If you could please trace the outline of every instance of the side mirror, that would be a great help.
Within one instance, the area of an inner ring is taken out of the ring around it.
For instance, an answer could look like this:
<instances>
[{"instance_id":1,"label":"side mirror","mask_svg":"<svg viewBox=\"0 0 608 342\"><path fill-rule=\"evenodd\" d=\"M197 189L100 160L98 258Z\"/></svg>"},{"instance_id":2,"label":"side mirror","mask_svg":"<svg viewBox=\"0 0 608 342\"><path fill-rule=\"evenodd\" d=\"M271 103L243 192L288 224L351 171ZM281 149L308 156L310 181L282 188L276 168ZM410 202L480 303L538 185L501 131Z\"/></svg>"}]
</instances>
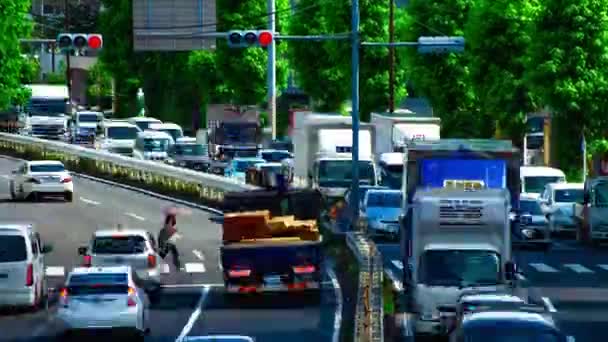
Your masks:
<instances>
[{"instance_id":1,"label":"side mirror","mask_svg":"<svg viewBox=\"0 0 608 342\"><path fill-rule=\"evenodd\" d=\"M44 244L41 251L42 254L46 254L52 252L54 248L53 249L53 245L49 244Z\"/></svg>"},{"instance_id":2,"label":"side mirror","mask_svg":"<svg viewBox=\"0 0 608 342\"><path fill-rule=\"evenodd\" d=\"M517 267L515 263L511 261L508 261L505 265L505 276L507 280L515 280L517 272Z\"/></svg>"},{"instance_id":3,"label":"side mirror","mask_svg":"<svg viewBox=\"0 0 608 342\"><path fill-rule=\"evenodd\" d=\"M83 256L86 255L87 251L88 248L86 246L82 246L78 248L78 254Z\"/></svg>"}]
</instances>

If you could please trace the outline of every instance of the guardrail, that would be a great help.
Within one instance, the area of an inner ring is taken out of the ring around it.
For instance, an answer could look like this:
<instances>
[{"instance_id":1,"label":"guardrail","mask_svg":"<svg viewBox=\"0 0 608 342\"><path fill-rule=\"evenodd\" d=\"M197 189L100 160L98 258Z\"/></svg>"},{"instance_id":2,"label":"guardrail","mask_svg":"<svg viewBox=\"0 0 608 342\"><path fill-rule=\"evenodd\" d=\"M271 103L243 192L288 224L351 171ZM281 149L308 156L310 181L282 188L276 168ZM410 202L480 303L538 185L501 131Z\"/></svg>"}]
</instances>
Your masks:
<instances>
[{"instance_id":1,"label":"guardrail","mask_svg":"<svg viewBox=\"0 0 608 342\"><path fill-rule=\"evenodd\" d=\"M0 154L4 154L31 160L42 159L61 160L69 170L76 172L108 179L122 183L138 185L145 189L149 189L183 197L200 202L211 207L222 208L224 193L234 191L243 191L259 189L257 187L219 176L176 167L152 161L140 160L103 151L57 141L46 140L20 135L5 133L0 133Z\"/></svg>"},{"instance_id":2,"label":"guardrail","mask_svg":"<svg viewBox=\"0 0 608 342\"><path fill-rule=\"evenodd\" d=\"M384 314L382 290L383 278L383 266L382 259L374 243L368 240L362 232L348 232L346 235L346 244L353 253L359 264L359 279L354 331L354 340L358 342L381 342L384 340L383 319Z\"/></svg>"}]
</instances>

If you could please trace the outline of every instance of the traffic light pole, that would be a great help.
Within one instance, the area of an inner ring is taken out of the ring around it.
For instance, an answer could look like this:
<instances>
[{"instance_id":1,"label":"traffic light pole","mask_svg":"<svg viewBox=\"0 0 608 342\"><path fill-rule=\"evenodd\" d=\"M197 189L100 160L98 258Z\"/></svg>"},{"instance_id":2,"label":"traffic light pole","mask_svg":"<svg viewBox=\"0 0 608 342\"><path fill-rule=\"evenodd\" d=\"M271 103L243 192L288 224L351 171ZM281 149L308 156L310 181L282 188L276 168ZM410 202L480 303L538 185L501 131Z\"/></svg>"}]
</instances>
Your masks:
<instances>
[{"instance_id":1,"label":"traffic light pole","mask_svg":"<svg viewBox=\"0 0 608 342\"><path fill-rule=\"evenodd\" d=\"M268 90L268 111L271 123L272 133L272 139L273 141L277 139L277 126L276 103L276 45L273 38L273 41L268 46L268 68L267 72ZM268 0L268 7L269 19L268 28L273 34L276 30L276 12L275 8L276 6L276 0Z\"/></svg>"},{"instance_id":2,"label":"traffic light pole","mask_svg":"<svg viewBox=\"0 0 608 342\"><path fill-rule=\"evenodd\" d=\"M68 99L71 109L72 103L71 71L70 58L71 56L69 50L65 54L66 58L65 60L66 68L65 75L66 79L66 83L68 91ZM70 14L68 0L64 0L64 26L65 32L69 32L70 28L69 26L70 20Z\"/></svg>"},{"instance_id":3,"label":"traffic light pole","mask_svg":"<svg viewBox=\"0 0 608 342\"><path fill-rule=\"evenodd\" d=\"M360 121L359 108L359 80L360 64L359 60L360 54L360 19L359 0L352 0L351 15L351 97L352 135L352 170L351 197L350 202L353 206L352 211L352 226L357 228L359 216L359 125Z\"/></svg>"}]
</instances>

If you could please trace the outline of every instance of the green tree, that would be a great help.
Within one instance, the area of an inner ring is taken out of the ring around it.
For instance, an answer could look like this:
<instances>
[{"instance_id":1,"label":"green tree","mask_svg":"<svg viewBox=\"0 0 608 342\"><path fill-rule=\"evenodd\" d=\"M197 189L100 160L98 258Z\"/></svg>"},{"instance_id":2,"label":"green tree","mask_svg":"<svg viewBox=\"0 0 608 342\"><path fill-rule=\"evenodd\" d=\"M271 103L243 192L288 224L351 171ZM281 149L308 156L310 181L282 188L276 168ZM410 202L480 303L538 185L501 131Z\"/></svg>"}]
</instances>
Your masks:
<instances>
[{"instance_id":1,"label":"green tree","mask_svg":"<svg viewBox=\"0 0 608 342\"><path fill-rule=\"evenodd\" d=\"M111 98L112 92L112 76L103 62L98 62L88 71L87 84L87 98L90 105L98 105L96 106L107 107L107 104L104 106L105 99Z\"/></svg>"},{"instance_id":2,"label":"green tree","mask_svg":"<svg viewBox=\"0 0 608 342\"><path fill-rule=\"evenodd\" d=\"M454 53L439 55L421 55L414 49L407 49L404 67L408 70L411 82L417 95L427 97L431 103L434 111L442 120L442 136L451 137L490 137L494 134L493 120L490 114L481 112L479 108L479 103L472 85L469 68L471 57L469 53L459 54ZM407 7L407 15L408 28L402 40L415 41L421 36L463 36L465 23L473 0L458 0L454 1L440 0L411 0Z\"/></svg>"},{"instance_id":3,"label":"green tree","mask_svg":"<svg viewBox=\"0 0 608 342\"><path fill-rule=\"evenodd\" d=\"M132 1L128 0L101 0L105 10L100 14L99 21L100 30L104 37L104 48L101 53L100 58L111 74L115 81L115 93L116 115L119 117L126 117L134 115L136 106L136 93L141 83L139 75L139 65L140 61L137 57L133 49L132 20Z\"/></svg>"},{"instance_id":4,"label":"green tree","mask_svg":"<svg viewBox=\"0 0 608 342\"><path fill-rule=\"evenodd\" d=\"M216 51L217 70L220 74L225 85L228 96L232 103L239 105L258 105L265 100L267 92L267 52L262 48L229 48L226 42L220 39ZM217 2L218 24L218 31L223 32L238 29L266 29L268 21L267 0L227 0ZM285 89L287 81L287 60L279 57L285 55L286 50L285 45L277 42L276 85L278 90ZM276 30L280 32L283 26L283 21L290 15L284 11L289 10L289 4L287 0L278 0L276 4L277 14Z\"/></svg>"},{"instance_id":5,"label":"green tree","mask_svg":"<svg viewBox=\"0 0 608 342\"><path fill-rule=\"evenodd\" d=\"M538 13L540 6L538 1L523 0L503 1L481 0L474 3L471 9L465 31L466 47L471 57L468 65L474 90L479 99L481 111L494 117L502 131L515 141L521 141L525 127L525 114L534 110L529 90L524 80L524 76L526 52L531 42L530 30L534 19Z\"/></svg>"},{"instance_id":6,"label":"green tree","mask_svg":"<svg viewBox=\"0 0 608 342\"><path fill-rule=\"evenodd\" d=\"M607 134L608 119L606 115L608 96L608 0L584 0L573 2L562 0L545 0L534 29L526 67L527 73L527 80L534 93L539 96L541 103L550 107L554 113L553 120L555 129L554 136L559 136L555 150L558 164L561 168L578 167L581 163L580 148L581 134L584 130L589 142Z\"/></svg>"},{"instance_id":7,"label":"green tree","mask_svg":"<svg viewBox=\"0 0 608 342\"><path fill-rule=\"evenodd\" d=\"M99 3L78 2L70 1L68 5L70 16L70 21L67 31L65 28L65 19L64 15L52 16L42 16L34 17L35 22L34 33L36 37L51 38L55 38L60 32L89 33L97 32L98 22Z\"/></svg>"},{"instance_id":8,"label":"green tree","mask_svg":"<svg viewBox=\"0 0 608 342\"><path fill-rule=\"evenodd\" d=\"M0 110L6 109L12 104L21 104L25 103L30 95L29 91L21 85L23 64L28 62L22 57L20 49L19 39L29 36L31 28L31 23L26 17L31 5L30 0L3 0L0 3Z\"/></svg>"}]
</instances>

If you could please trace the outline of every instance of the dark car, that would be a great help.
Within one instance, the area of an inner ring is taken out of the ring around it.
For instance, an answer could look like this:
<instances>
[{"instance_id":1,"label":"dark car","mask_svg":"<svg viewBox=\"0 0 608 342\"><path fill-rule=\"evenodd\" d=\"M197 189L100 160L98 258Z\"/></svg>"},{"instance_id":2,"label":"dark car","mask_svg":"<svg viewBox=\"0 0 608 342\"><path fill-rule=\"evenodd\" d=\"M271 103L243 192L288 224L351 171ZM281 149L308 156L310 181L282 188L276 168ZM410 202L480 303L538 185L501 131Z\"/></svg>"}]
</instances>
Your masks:
<instances>
[{"instance_id":1,"label":"dark car","mask_svg":"<svg viewBox=\"0 0 608 342\"><path fill-rule=\"evenodd\" d=\"M171 165L182 167L199 171L206 171L209 169L211 162L208 155L207 146L202 144L177 142L168 149L169 157L166 162Z\"/></svg>"}]
</instances>

